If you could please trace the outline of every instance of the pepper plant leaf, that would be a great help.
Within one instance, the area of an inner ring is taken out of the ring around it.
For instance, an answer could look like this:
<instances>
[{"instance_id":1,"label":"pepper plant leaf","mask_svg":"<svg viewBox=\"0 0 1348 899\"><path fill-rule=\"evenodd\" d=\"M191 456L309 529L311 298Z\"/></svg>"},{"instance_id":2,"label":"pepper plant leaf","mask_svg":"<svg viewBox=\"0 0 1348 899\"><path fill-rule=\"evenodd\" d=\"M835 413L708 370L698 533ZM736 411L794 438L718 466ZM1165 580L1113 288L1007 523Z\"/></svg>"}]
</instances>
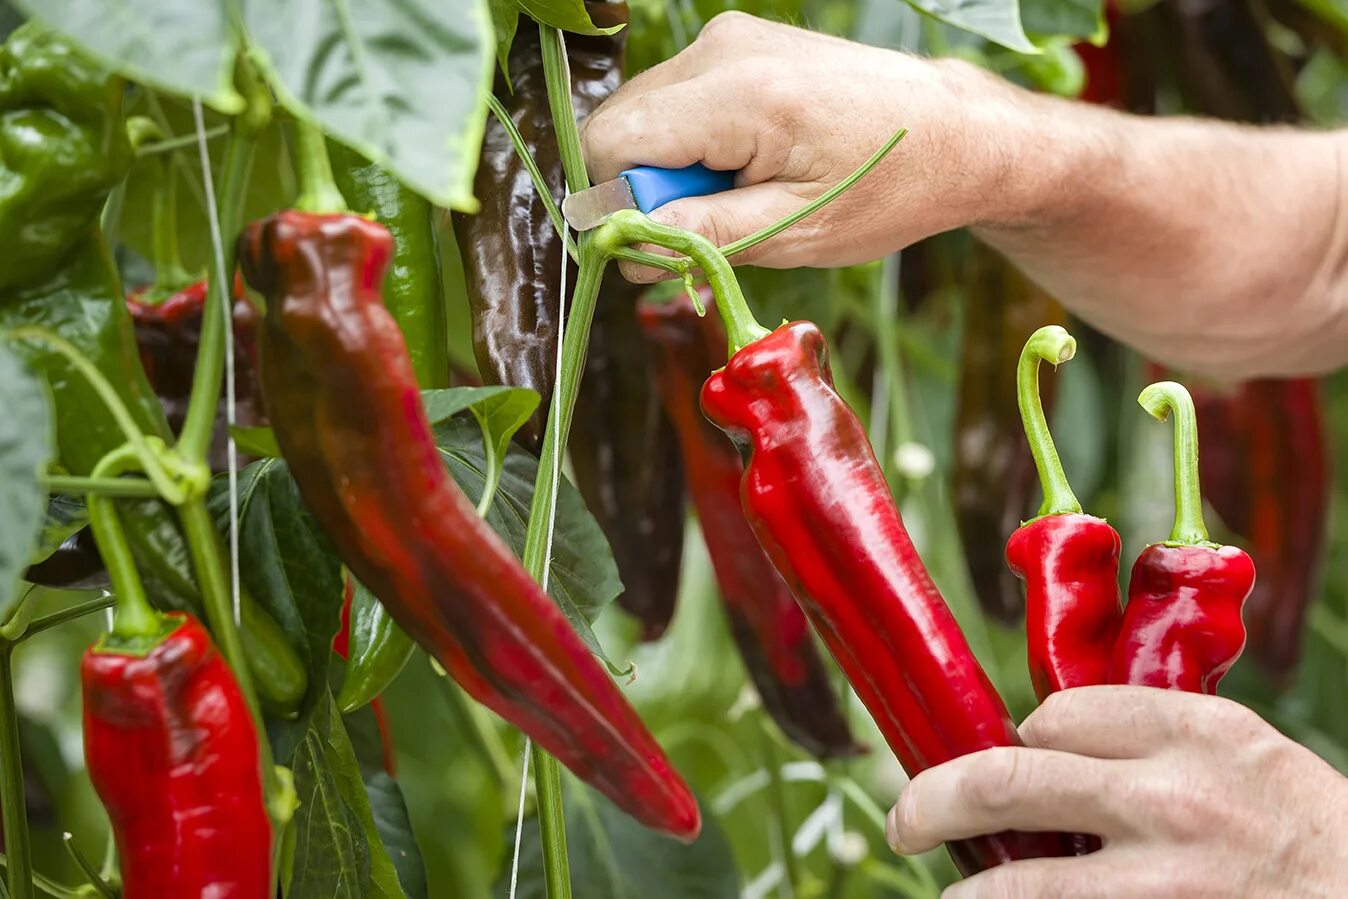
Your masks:
<instances>
[{"instance_id":1,"label":"pepper plant leaf","mask_svg":"<svg viewBox=\"0 0 1348 899\"><path fill-rule=\"evenodd\" d=\"M233 87L232 70L237 43L228 18L228 3L184 3L179 0L9 0L17 9L65 34L98 61L131 80L186 97L196 96L221 112L236 113L242 110L245 102Z\"/></svg>"},{"instance_id":2,"label":"pepper plant leaf","mask_svg":"<svg viewBox=\"0 0 1348 899\"><path fill-rule=\"evenodd\" d=\"M385 768L385 746L374 710L367 706L343 717L361 771L375 826L396 870L400 884L409 899L428 899L428 888L424 862L415 838L401 787Z\"/></svg>"},{"instance_id":3,"label":"pepper plant leaf","mask_svg":"<svg viewBox=\"0 0 1348 899\"><path fill-rule=\"evenodd\" d=\"M0 418L0 508L5 511L0 517L0 623L6 619L19 596L18 581L38 546L48 502L40 477L53 455L53 418L45 385L30 373L7 347L0 343L0 408L5 412Z\"/></svg>"},{"instance_id":4,"label":"pepper plant leaf","mask_svg":"<svg viewBox=\"0 0 1348 899\"><path fill-rule=\"evenodd\" d=\"M318 124L327 134L392 172L405 184L438 205L470 212L478 209L471 189L487 113L485 98L490 89L495 35L486 0L462 0L452 3L423 0L293 0L279 5L273 0L241 0L242 17L252 43L282 104L298 117Z\"/></svg>"},{"instance_id":5,"label":"pepper plant leaf","mask_svg":"<svg viewBox=\"0 0 1348 899\"><path fill-rule=\"evenodd\" d=\"M1021 19L1019 0L906 0L909 4L920 11L952 26L978 35L1010 49L1025 53L1034 54L1040 52L1026 35Z\"/></svg>"},{"instance_id":6,"label":"pepper plant leaf","mask_svg":"<svg viewBox=\"0 0 1348 899\"><path fill-rule=\"evenodd\" d=\"M1104 4L1099 0L1021 0L1020 11L1025 31L1039 37L1068 37L1087 40L1101 45L1109 34L1103 18Z\"/></svg>"},{"instance_id":7,"label":"pepper plant leaf","mask_svg":"<svg viewBox=\"0 0 1348 899\"><path fill-rule=\"evenodd\" d=\"M47 504L45 515L35 550L28 564L35 564L46 559L56 552L64 541L85 527L89 521L87 508L81 498L63 494L56 494L51 497Z\"/></svg>"}]
</instances>

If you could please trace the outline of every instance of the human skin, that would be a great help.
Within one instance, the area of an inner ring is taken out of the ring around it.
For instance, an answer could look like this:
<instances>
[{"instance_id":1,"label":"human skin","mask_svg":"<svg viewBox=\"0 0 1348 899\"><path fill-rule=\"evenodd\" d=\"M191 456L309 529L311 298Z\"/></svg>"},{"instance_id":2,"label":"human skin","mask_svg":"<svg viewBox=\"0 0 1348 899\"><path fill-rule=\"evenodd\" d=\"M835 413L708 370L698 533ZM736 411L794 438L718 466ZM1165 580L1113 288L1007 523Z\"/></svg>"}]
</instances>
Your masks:
<instances>
[{"instance_id":1,"label":"human skin","mask_svg":"<svg viewBox=\"0 0 1348 899\"><path fill-rule=\"evenodd\" d=\"M688 50L631 80L582 124L582 138L593 178L603 180L636 163L678 168L695 162L738 171L736 191L670 203L653 216L725 244L775 221L841 180L901 126L911 133L876 170L827 208L735 260L774 267L843 265L873 260L938 232L965 226L1009 257L1080 317L1158 361L1217 376L1289 375L1327 371L1348 362L1348 217L1343 212L1348 133L1259 128L1188 119L1147 119L1026 92L961 61L919 59L728 12L711 21ZM918 852L948 839L1015 828L1100 833L1106 849L1086 858L1016 862L953 886L946 897L1337 896L1348 877L1348 780L1236 704L1218 698L1102 686L1056 694L1023 726L1028 747L974 754L923 773L906 789L890 820L897 849ZM629 278L653 281L661 272L624 266Z\"/></svg>"},{"instance_id":2,"label":"human skin","mask_svg":"<svg viewBox=\"0 0 1348 899\"><path fill-rule=\"evenodd\" d=\"M713 18L687 50L630 80L582 124L582 139L593 177L601 181L636 163L676 168L700 161L712 168L739 170L736 190L711 197L681 200L658 209L653 217L727 243L775 221L844 178L901 126L910 133L876 170L824 210L736 258L736 262L778 267L846 265L872 260L936 233L967 225L1090 324L1160 361L1202 374L1237 377L1319 373L1348 363L1348 221L1342 213L1348 133L1245 126L1183 118L1146 118L1032 93L958 60L931 60L865 46L734 12ZM635 280L652 280L664 274L627 265L623 272Z\"/></svg>"},{"instance_id":3,"label":"human skin","mask_svg":"<svg viewBox=\"0 0 1348 899\"><path fill-rule=\"evenodd\" d=\"M1026 747L986 750L922 772L905 788L888 819L888 839L896 852L911 853L933 849L943 841L1007 829L1059 829L1102 836L1105 848L1084 858L1028 860L989 870L949 888L942 899L1141 897L1326 897L1343 895L1348 867L1348 780L1304 747L1285 738L1247 708L1221 698L1147 688L1102 686L1081 688L1051 695L1019 728Z\"/></svg>"}]
</instances>

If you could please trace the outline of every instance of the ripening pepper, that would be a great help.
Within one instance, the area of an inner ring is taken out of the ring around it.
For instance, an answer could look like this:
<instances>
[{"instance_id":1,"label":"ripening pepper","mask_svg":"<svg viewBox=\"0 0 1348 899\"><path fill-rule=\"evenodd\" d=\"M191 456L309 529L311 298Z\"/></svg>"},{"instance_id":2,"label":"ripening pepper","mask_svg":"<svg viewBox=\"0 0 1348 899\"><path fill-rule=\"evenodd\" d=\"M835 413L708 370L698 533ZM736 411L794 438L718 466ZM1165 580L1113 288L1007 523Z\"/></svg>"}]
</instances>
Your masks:
<instances>
[{"instance_id":1,"label":"ripening pepper","mask_svg":"<svg viewBox=\"0 0 1348 899\"><path fill-rule=\"evenodd\" d=\"M577 774L643 823L687 840L695 837L700 825L697 803L623 695L556 606L446 473L434 442L402 338L378 293L393 247L388 230L355 214L290 211L251 224L240 237L238 254L246 280L266 297L268 310L260 340L262 384L268 415L302 496L333 541L345 565L386 606L396 621L472 696L521 729Z\"/></svg>"},{"instance_id":2,"label":"ripening pepper","mask_svg":"<svg viewBox=\"0 0 1348 899\"><path fill-rule=\"evenodd\" d=\"M992 747L1020 745L1015 723L977 660L913 546L860 421L833 389L825 338L812 322L793 322L742 346L704 385L700 399L706 416L738 444L746 460L741 495L745 515L759 540L910 776L956 757ZM966 874L1016 859L1069 854L1071 845L1059 834L1002 833L947 845L959 869Z\"/></svg>"},{"instance_id":3,"label":"ripening pepper","mask_svg":"<svg viewBox=\"0 0 1348 899\"><path fill-rule=\"evenodd\" d=\"M1108 681L1110 661L1121 620L1118 584L1120 536L1104 519L1084 514L1062 468L1039 397L1039 370L1041 359L1056 366L1073 358L1077 342L1057 325L1040 328L1026 341L1017 366L1017 398L1024 429L1043 490L1043 501L1036 515L1013 533L1006 546L1006 564L1015 575L1025 581L1027 593L1026 624L1029 669L1036 694L1041 701L1054 692L1075 687L1104 684Z\"/></svg>"},{"instance_id":4,"label":"ripening pepper","mask_svg":"<svg viewBox=\"0 0 1348 899\"><path fill-rule=\"evenodd\" d=\"M518 442L536 452L542 443L544 425L551 403L557 360L557 321L562 308L560 289L564 253L561 239L504 127L492 117L487 123L473 190L482 207L475 215L456 213L451 218L465 273L472 316L474 352L485 383L528 387L539 392L542 401L533 417L516 434ZM509 55L509 83L498 73L494 90L525 142L554 197L560 202L564 184L562 165L548 100L538 29L523 26L517 30ZM626 27L610 35L567 35L567 49L573 105L578 119L590 114L621 83ZM626 26L629 15L626 2L591 2L584 5L596 27ZM568 262L567 284L575 285L576 267Z\"/></svg>"},{"instance_id":5,"label":"ripening pepper","mask_svg":"<svg viewBox=\"0 0 1348 899\"><path fill-rule=\"evenodd\" d=\"M664 633L673 616L679 585L685 524L685 480L676 431L661 405L649 363L650 352L636 318L636 301L641 290L612 269L605 276L592 325L583 379L573 415L569 451L576 485L609 541L624 587L616 602L640 622L642 640L655 640Z\"/></svg>"},{"instance_id":6,"label":"ripening pepper","mask_svg":"<svg viewBox=\"0 0 1348 899\"><path fill-rule=\"evenodd\" d=\"M149 646L132 641L128 646L111 633L85 653L81 668L85 757L90 779L109 816L119 855L123 899L184 899L202 897L266 898L271 890L271 828L263 798L257 734L248 706L229 668L200 623L189 614L164 615L166 633Z\"/></svg>"},{"instance_id":7,"label":"ripening pepper","mask_svg":"<svg viewBox=\"0 0 1348 899\"><path fill-rule=\"evenodd\" d=\"M707 544L730 629L742 659L767 712L790 739L819 758L848 757L864 751L852 736L805 617L790 591L761 548L743 512L739 495L744 466L734 445L700 413L699 393L706 374L726 364L726 335L718 317L709 309L714 301L709 289L699 290L708 312L700 317L690 298L682 294L666 302L642 301L636 313L654 358L660 397L676 429L691 494Z\"/></svg>"},{"instance_id":8,"label":"ripening pepper","mask_svg":"<svg viewBox=\"0 0 1348 899\"><path fill-rule=\"evenodd\" d=\"M122 116L123 83L79 54L65 41L32 21L15 30L0 48L0 182L8 186L0 204L0 232L11 236L0 264L0 332L29 325L49 329L80 351L106 378L143 434L167 441L172 439L162 409L143 372L118 273L98 220L109 191L125 175L131 154ZM46 378L55 404L58 460L71 474L88 475L101 457L125 443L125 434L86 378L46 344L27 340L14 345L32 371ZM190 559L173 510L161 500L119 500L130 546L153 595L166 606L187 610L199 609L199 596ZM280 628L267 618L267 634L249 646L249 659L259 684L277 687L276 701L286 705L304 694L303 667L291 648L268 637ZM255 607L244 617L265 618L267 613Z\"/></svg>"},{"instance_id":9,"label":"ripening pepper","mask_svg":"<svg viewBox=\"0 0 1348 899\"><path fill-rule=\"evenodd\" d=\"M1203 516L1199 476L1197 423L1194 405L1187 391L1175 382L1159 382L1144 389L1138 401L1156 419L1174 416L1175 522L1168 541L1149 545L1135 562L1130 579L1128 601L1113 658L1110 682L1214 694L1219 681L1240 655L1246 639L1240 611L1255 581L1255 567L1249 556L1239 548L1210 542Z\"/></svg>"},{"instance_id":10,"label":"ripening pepper","mask_svg":"<svg viewBox=\"0 0 1348 899\"><path fill-rule=\"evenodd\" d=\"M1002 549L1006 534L1017 528L1032 506L1036 483L1034 458L1024 438L1006 373L1015 367L1026 339L1042 322L1062 320L1062 309L1004 257L977 241L972 245L965 278L966 308L962 340L951 481L955 518L975 592L984 611L1008 625L1019 621L1026 609L1020 585L1007 567ZM1047 406L1051 401L1051 392L1040 395Z\"/></svg>"}]
</instances>

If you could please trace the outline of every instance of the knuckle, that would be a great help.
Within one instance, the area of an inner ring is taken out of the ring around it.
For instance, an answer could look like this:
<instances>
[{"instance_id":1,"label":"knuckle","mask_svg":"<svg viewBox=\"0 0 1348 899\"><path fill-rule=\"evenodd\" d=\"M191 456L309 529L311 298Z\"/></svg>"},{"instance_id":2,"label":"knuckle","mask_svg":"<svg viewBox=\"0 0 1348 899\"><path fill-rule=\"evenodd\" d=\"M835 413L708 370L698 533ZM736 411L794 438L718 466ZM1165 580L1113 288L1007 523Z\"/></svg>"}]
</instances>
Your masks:
<instances>
[{"instance_id":1,"label":"knuckle","mask_svg":"<svg viewBox=\"0 0 1348 899\"><path fill-rule=\"evenodd\" d=\"M981 752L978 765L968 765L957 787L958 794L973 807L980 808L994 814L1002 813L1014 806L1016 796L1020 794L1025 772L1021 759L1022 754L1009 747L999 747Z\"/></svg>"},{"instance_id":2,"label":"knuckle","mask_svg":"<svg viewBox=\"0 0 1348 899\"><path fill-rule=\"evenodd\" d=\"M709 20L702 28L695 42L705 48L715 48L733 43L755 28L759 20L744 12L732 10L719 13Z\"/></svg>"},{"instance_id":3,"label":"knuckle","mask_svg":"<svg viewBox=\"0 0 1348 899\"><path fill-rule=\"evenodd\" d=\"M1023 728L1022 738L1033 745L1050 748L1060 745L1071 730L1069 723L1077 700L1071 691L1059 691L1048 696L1026 721Z\"/></svg>"}]
</instances>

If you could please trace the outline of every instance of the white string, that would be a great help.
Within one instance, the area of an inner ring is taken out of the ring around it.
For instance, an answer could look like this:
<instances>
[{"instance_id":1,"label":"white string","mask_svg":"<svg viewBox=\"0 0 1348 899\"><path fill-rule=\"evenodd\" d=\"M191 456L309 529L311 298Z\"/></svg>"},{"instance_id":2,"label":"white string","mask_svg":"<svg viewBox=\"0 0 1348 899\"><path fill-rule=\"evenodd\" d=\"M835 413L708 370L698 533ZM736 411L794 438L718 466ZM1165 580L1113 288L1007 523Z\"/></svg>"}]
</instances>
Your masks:
<instances>
[{"instance_id":1,"label":"white string","mask_svg":"<svg viewBox=\"0 0 1348 899\"><path fill-rule=\"evenodd\" d=\"M193 109L203 186L206 201L215 270L212 281L222 295L221 314L224 319L224 343L227 440L227 467L230 528L229 539L232 607L236 626L241 626L241 602L239 580L239 521L237 449L233 435L233 429L236 422L236 398L232 309L233 305L232 279L227 275L217 206L213 183L203 110L199 98L193 97Z\"/></svg>"},{"instance_id":2,"label":"white string","mask_svg":"<svg viewBox=\"0 0 1348 899\"><path fill-rule=\"evenodd\" d=\"M532 741L526 737L523 754L523 775L521 779L513 854L508 895L509 899L515 899L517 889L519 865L525 805L526 800Z\"/></svg>"}]
</instances>

